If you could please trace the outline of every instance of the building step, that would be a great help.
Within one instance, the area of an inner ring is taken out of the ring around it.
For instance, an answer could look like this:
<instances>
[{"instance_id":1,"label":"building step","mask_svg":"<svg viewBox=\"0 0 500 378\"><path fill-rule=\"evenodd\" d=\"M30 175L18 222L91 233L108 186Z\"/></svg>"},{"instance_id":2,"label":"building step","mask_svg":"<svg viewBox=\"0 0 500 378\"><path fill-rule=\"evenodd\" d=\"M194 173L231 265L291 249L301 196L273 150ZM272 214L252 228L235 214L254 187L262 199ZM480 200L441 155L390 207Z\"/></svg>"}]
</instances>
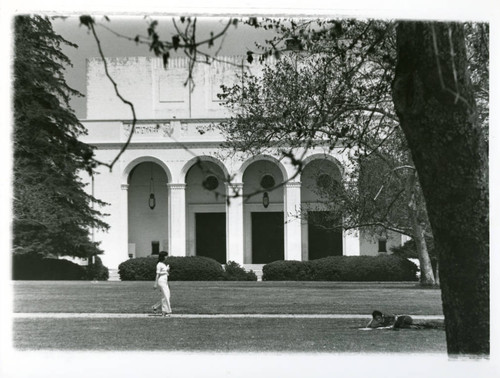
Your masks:
<instances>
[{"instance_id":1,"label":"building step","mask_svg":"<svg viewBox=\"0 0 500 378\"><path fill-rule=\"evenodd\" d=\"M120 281L120 278L118 273L118 269L109 269L109 276L108 281Z\"/></svg>"},{"instance_id":2,"label":"building step","mask_svg":"<svg viewBox=\"0 0 500 378\"><path fill-rule=\"evenodd\" d=\"M257 281L262 281L263 269L262 271L264 264L244 264L244 266L243 266L246 271L250 271L251 270L255 273L257 277Z\"/></svg>"}]
</instances>

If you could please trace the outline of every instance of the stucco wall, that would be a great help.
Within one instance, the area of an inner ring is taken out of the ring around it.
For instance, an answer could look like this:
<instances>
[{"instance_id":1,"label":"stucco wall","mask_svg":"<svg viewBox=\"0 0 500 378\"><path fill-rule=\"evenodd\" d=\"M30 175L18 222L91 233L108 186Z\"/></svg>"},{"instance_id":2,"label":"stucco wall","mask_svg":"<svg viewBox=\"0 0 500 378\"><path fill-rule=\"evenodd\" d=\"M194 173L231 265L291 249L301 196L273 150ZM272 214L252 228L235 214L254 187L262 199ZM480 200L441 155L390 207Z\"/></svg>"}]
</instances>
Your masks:
<instances>
[{"instance_id":1,"label":"stucco wall","mask_svg":"<svg viewBox=\"0 0 500 378\"><path fill-rule=\"evenodd\" d=\"M374 256L379 255L378 249L379 245L378 243L380 236L372 234L366 231L360 231L360 247L363 255ZM387 253L391 255L390 249L396 246L400 246L402 242L402 235L391 231L387 232L386 247Z\"/></svg>"},{"instance_id":2,"label":"stucco wall","mask_svg":"<svg viewBox=\"0 0 500 378\"><path fill-rule=\"evenodd\" d=\"M228 111L222 106L217 94L221 92L220 85L231 85L239 80L243 71L257 73L262 70L262 66L256 61L251 68L240 68L243 57L226 57L209 65L199 64L195 66L192 72L192 82L188 82L188 60L181 58L173 58L169 60L168 66L164 68L161 59L149 57L136 57L132 58L106 58L109 73L118 85L118 89L124 98L133 102L138 119L189 118L220 118L229 116ZM131 119L131 113L130 108L119 100L116 96L112 85L105 75L104 65L102 59L97 58L87 60L87 118L92 119Z\"/></svg>"}]
</instances>

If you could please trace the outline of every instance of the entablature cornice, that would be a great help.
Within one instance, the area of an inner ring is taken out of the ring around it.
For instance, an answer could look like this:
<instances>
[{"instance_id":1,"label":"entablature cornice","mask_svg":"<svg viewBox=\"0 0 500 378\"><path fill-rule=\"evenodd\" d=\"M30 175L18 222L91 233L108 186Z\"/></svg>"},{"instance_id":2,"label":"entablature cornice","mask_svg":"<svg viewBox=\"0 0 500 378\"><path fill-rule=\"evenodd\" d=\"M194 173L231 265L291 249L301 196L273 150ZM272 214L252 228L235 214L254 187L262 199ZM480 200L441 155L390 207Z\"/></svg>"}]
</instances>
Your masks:
<instances>
[{"instance_id":1,"label":"entablature cornice","mask_svg":"<svg viewBox=\"0 0 500 378\"><path fill-rule=\"evenodd\" d=\"M204 118L160 118L144 119L140 119L136 120L136 124L142 124L165 123L171 122L192 123L205 123L209 122L216 123L227 121L227 118L213 118L208 117ZM132 124L134 120L128 119L81 119L80 122L83 123L113 123Z\"/></svg>"},{"instance_id":2,"label":"entablature cornice","mask_svg":"<svg viewBox=\"0 0 500 378\"><path fill-rule=\"evenodd\" d=\"M188 142L184 143L178 142L167 143L163 142L157 143L132 143L127 146L127 150L131 150L170 149L183 149L210 148L219 149L223 148L221 145L222 142ZM99 150L120 150L126 144L122 143L87 143Z\"/></svg>"}]
</instances>

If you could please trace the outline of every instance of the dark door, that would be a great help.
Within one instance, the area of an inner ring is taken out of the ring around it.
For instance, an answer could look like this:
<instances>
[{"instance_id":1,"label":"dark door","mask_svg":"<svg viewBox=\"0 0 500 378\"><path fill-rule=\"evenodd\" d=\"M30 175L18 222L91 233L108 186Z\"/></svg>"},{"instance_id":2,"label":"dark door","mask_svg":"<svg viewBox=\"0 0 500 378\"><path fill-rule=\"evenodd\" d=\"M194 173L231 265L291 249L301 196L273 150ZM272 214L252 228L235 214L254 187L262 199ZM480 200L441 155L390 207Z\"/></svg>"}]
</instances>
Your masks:
<instances>
[{"instance_id":1,"label":"dark door","mask_svg":"<svg viewBox=\"0 0 500 378\"><path fill-rule=\"evenodd\" d=\"M334 219L330 212L324 211L308 211L308 240L309 260L317 259L329 256L340 256L343 254L342 235L342 230L337 228L332 228L332 225L339 224L339 219Z\"/></svg>"},{"instance_id":2,"label":"dark door","mask_svg":"<svg viewBox=\"0 0 500 378\"><path fill-rule=\"evenodd\" d=\"M252 212L252 263L257 264L263 264L279 260L284 260L284 212Z\"/></svg>"},{"instance_id":3,"label":"dark door","mask_svg":"<svg viewBox=\"0 0 500 378\"><path fill-rule=\"evenodd\" d=\"M202 256L209 257L217 261L222 264L226 263L226 213L195 213L196 223L196 256Z\"/></svg>"}]
</instances>

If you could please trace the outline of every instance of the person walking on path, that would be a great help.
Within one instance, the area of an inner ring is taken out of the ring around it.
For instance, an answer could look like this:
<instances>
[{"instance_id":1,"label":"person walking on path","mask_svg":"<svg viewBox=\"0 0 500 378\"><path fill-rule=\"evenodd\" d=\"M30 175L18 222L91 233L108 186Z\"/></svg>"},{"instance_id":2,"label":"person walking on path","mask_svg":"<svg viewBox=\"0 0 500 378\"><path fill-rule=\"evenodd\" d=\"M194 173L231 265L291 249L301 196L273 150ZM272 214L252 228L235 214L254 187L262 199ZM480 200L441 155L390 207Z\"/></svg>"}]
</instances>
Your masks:
<instances>
[{"instance_id":1,"label":"person walking on path","mask_svg":"<svg viewBox=\"0 0 500 378\"><path fill-rule=\"evenodd\" d=\"M166 257L169 256L167 252L163 251L159 253L158 262L156 268L156 277L154 286L154 290L159 286L162 293L162 298L160 303L154 304L152 308L155 313L161 305L162 312L162 316L169 317L172 312L170 302L170 292L168 284L168 278L170 267L164 262Z\"/></svg>"}]
</instances>

